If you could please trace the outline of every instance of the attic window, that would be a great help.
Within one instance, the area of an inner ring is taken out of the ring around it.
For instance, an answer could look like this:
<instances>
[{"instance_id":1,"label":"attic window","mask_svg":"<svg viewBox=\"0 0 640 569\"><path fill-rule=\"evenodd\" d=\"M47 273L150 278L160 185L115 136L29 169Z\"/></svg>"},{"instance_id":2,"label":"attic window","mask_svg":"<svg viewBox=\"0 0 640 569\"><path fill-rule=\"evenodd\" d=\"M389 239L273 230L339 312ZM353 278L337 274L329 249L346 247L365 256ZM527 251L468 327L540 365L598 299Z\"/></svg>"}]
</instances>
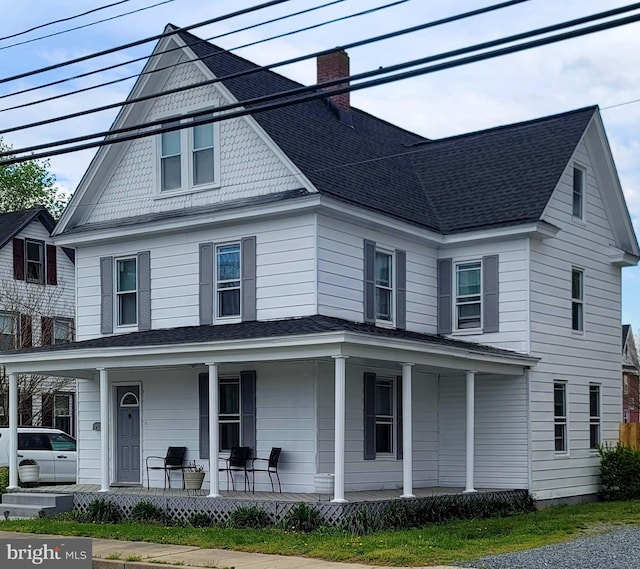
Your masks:
<instances>
[{"instance_id":1,"label":"attic window","mask_svg":"<svg viewBox=\"0 0 640 569\"><path fill-rule=\"evenodd\" d=\"M572 214L574 218L580 219L584 219L585 182L585 170L579 167L575 166L573 168L573 180L572 203Z\"/></svg>"}]
</instances>

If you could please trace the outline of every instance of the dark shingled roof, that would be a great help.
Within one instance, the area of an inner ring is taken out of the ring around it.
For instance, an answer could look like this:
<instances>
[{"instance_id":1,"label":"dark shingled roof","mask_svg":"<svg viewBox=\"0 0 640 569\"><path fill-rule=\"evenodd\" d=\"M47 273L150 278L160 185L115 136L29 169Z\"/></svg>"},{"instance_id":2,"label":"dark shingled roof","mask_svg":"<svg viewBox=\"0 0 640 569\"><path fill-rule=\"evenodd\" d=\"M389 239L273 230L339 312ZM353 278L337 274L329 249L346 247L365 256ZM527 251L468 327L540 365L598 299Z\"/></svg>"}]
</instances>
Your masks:
<instances>
[{"instance_id":1,"label":"dark shingled roof","mask_svg":"<svg viewBox=\"0 0 640 569\"><path fill-rule=\"evenodd\" d=\"M539 219L560 177L597 107L590 107L553 116L450 138L431 141L351 107L352 127L342 122L332 104L321 99L252 115L266 132L321 193L443 233L528 223ZM178 34L216 77L223 78L228 75L259 68L254 64L177 28ZM239 101L296 88L301 85L267 69L222 82Z\"/></svg>"},{"instance_id":2,"label":"dark shingled roof","mask_svg":"<svg viewBox=\"0 0 640 569\"><path fill-rule=\"evenodd\" d=\"M40 220L50 234L55 226L55 221L47 209L41 206L30 209L6 213L0 213L0 249L30 223L35 219Z\"/></svg>"},{"instance_id":3,"label":"dark shingled roof","mask_svg":"<svg viewBox=\"0 0 640 569\"><path fill-rule=\"evenodd\" d=\"M213 326L193 326L135 332L102 337L83 341L31 348L26 348L7 353L50 352L89 349L153 346L161 346L280 337L295 335L307 335L331 332L353 332L375 337L408 340L470 351L478 354L497 355L527 359L527 355L508 350L460 340L455 340L435 335L378 327L371 324L357 323L326 316L317 315L309 317L293 318L271 321L259 321Z\"/></svg>"}]
</instances>

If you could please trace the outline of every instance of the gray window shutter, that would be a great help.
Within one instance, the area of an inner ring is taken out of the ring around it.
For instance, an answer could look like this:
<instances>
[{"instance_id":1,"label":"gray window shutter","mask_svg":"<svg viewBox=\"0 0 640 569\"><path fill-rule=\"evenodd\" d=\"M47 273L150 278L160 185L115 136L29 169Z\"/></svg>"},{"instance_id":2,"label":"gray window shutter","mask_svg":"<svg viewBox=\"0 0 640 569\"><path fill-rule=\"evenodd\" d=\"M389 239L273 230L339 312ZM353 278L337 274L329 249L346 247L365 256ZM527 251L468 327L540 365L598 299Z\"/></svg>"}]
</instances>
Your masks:
<instances>
[{"instance_id":1,"label":"gray window shutter","mask_svg":"<svg viewBox=\"0 0 640 569\"><path fill-rule=\"evenodd\" d=\"M483 288L483 300L482 304L483 310L483 332L499 332L499 259L498 255L483 256L482 266Z\"/></svg>"},{"instance_id":2,"label":"gray window shutter","mask_svg":"<svg viewBox=\"0 0 640 569\"><path fill-rule=\"evenodd\" d=\"M113 298L114 292L113 269L113 257L102 257L100 260L100 275L101 297L101 316L100 321L102 334L109 334L113 333Z\"/></svg>"},{"instance_id":3,"label":"gray window shutter","mask_svg":"<svg viewBox=\"0 0 640 569\"><path fill-rule=\"evenodd\" d=\"M241 436L242 446L250 447L253 451L254 457L256 454L256 371L243 371L240 375L241 403Z\"/></svg>"},{"instance_id":4,"label":"gray window shutter","mask_svg":"<svg viewBox=\"0 0 640 569\"><path fill-rule=\"evenodd\" d=\"M376 244L374 241L364 240L364 321L367 323L375 323L376 316L375 309L375 256Z\"/></svg>"},{"instance_id":5,"label":"gray window shutter","mask_svg":"<svg viewBox=\"0 0 640 569\"><path fill-rule=\"evenodd\" d=\"M438 291L437 326L437 334L450 334L452 330L452 258L438 259L437 272Z\"/></svg>"},{"instance_id":6,"label":"gray window shutter","mask_svg":"<svg viewBox=\"0 0 640 569\"><path fill-rule=\"evenodd\" d=\"M203 243L199 245L199 321L200 325L208 325L213 324L213 302L214 294L213 285L214 274L213 263L214 251L213 243Z\"/></svg>"},{"instance_id":7,"label":"gray window shutter","mask_svg":"<svg viewBox=\"0 0 640 569\"><path fill-rule=\"evenodd\" d=\"M208 402L209 396L209 377L208 373L202 373L198 375L199 387L199 437L200 459L209 459L209 406Z\"/></svg>"},{"instance_id":8,"label":"gray window shutter","mask_svg":"<svg viewBox=\"0 0 640 569\"><path fill-rule=\"evenodd\" d=\"M256 236L243 238L241 241L241 261L242 265L241 269L242 287L241 285L242 300L241 305L242 321L254 321L257 319L256 300Z\"/></svg>"},{"instance_id":9,"label":"gray window shutter","mask_svg":"<svg viewBox=\"0 0 640 569\"><path fill-rule=\"evenodd\" d=\"M138 253L137 257L138 289L138 330L151 330L151 298L150 253L148 251Z\"/></svg>"},{"instance_id":10,"label":"gray window shutter","mask_svg":"<svg viewBox=\"0 0 640 569\"><path fill-rule=\"evenodd\" d=\"M396 458L399 460L403 458L403 428L402 389L402 376L398 376L396 379L396 423L397 427L396 432Z\"/></svg>"},{"instance_id":11,"label":"gray window shutter","mask_svg":"<svg viewBox=\"0 0 640 569\"><path fill-rule=\"evenodd\" d=\"M375 423L376 418L375 411L375 398L376 376L374 373L364 373L364 460L374 460L376 456Z\"/></svg>"},{"instance_id":12,"label":"gray window shutter","mask_svg":"<svg viewBox=\"0 0 640 569\"><path fill-rule=\"evenodd\" d=\"M396 256L396 328L406 330L406 252L402 250L396 250L395 254Z\"/></svg>"}]
</instances>

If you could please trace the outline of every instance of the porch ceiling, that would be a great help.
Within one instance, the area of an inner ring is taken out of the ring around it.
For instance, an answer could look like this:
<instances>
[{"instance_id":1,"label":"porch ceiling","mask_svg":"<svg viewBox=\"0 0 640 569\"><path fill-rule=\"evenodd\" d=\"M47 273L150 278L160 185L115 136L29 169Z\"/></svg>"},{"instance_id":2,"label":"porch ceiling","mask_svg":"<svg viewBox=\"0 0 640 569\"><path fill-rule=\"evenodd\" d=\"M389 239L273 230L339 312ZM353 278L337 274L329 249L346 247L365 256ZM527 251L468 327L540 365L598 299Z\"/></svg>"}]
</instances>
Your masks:
<instances>
[{"instance_id":1,"label":"porch ceiling","mask_svg":"<svg viewBox=\"0 0 640 569\"><path fill-rule=\"evenodd\" d=\"M93 379L96 369L156 368L160 366L191 366L209 363L238 363L322 359L341 355L359 359L380 362L409 362L435 369L454 369L512 375L536 364L538 360L531 356L490 346L432 335L378 327L324 316L313 316L265 322L254 322L217 326L200 326L146 331L97 338L73 343L20 350L3 354L3 360L8 373L34 373Z\"/></svg>"}]
</instances>

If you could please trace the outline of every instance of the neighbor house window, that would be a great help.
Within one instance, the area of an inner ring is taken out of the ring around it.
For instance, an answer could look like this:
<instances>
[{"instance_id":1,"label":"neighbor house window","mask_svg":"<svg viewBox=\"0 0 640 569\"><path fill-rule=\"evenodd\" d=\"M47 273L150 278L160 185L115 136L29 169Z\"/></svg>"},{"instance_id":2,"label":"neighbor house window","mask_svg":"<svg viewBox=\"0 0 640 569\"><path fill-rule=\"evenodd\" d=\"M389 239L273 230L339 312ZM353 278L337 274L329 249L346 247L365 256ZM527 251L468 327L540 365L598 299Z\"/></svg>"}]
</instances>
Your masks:
<instances>
[{"instance_id":1,"label":"neighbor house window","mask_svg":"<svg viewBox=\"0 0 640 569\"><path fill-rule=\"evenodd\" d=\"M225 451L230 451L232 447L240 445L240 378L221 378L219 382L219 422L220 444L220 450Z\"/></svg>"},{"instance_id":2,"label":"neighbor house window","mask_svg":"<svg viewBox=\"0 0 640 569\"><path fill-rule=\"evenodd\" d=\"M55 393L43 396L42 405L42 425L59 429L71 435L74 434L73 429L74 425L73 421L74 395L71 393Z\"/></svg>"},{"instance_id":3,"label":"neighbor house window","mask_svg":"<svg viewBox=\"0 0 640 569\"><path fill-rule=\"evenodd\" d=\"M376 454L389 454L394 452L393 444L394 438L394 379L376 378L375 395L376 433Z\"/></svg>"},{"instance_id":4,"label":"neighbor house window","mask_svg":"<svg viewBox=\"0 0 640 569\"><path fill-rule=\"evenodd\" d=\"M159 156L159 185L160 193L169 193L179 191L186 191L209 187L216 183L218 157L216 140L218 131L217 125L213 123L198 125L189 128L189 122L183 121L183 129L159 134L158 152ZM165 127L181 124L180 120L165 123ZM207 117L197 117L197 122Z\"/></svg>"},{"instance_id":5,"label":"neighbor house window","mask_svg":"<svg viewBox=\"0 0 640 569\"><path fill-rule=\"evenodd\" d=\"M53 343L56 344L66 343L73 340L73 330L72 321L68 319L54 319L53 326Z\"/></svg>"},{"instance_id":6,"label":"neighbor house window","mask_svg":"<svg viewBox=\"0 0 640 569\"><path fill-rule=\"evenodd\" d=\"M217 310L216 314L218 318L232 317L240 317L240 311L241 268L240 261L240 244L229 244L216 246L216 288Z\"/></svg>"},{"instance_id":7,"label":"neighbor house window","mask_svg":"<svg viewBox=\"0 0 640 569\"><path fill-rule=\"evenodd\" d=\"M597 450L601 442L601 412L600 385L589 385L589 393L590 439L590 450Z\"/></svg>"},{"instance_id":8,"label":"neighbor house window","mask_svg":"<svg viewBox=\"0 0 640 569\"><path fill-rule=\"evenodd\" d=\"M578 167L573 167L573 181L572 204L572 216L579 219L583 219L584 215L585 175L585 171Z\"/></svg>"},{"instance_id":9,"label":"neighbor house window","mask_svg":"<svg viewBox=\"0 0 640 569\"><path fill-rule=\"evenodd\" d=\"M568 449L567 432L567 384L559 381L554 384L554 427L555 449L556 453L567 453Z\"/></svg>"},{"instance_id":10,"label":"neighbor house window","mask_svg":"<svg viewBox=\"0 0 640 569\"><path fill-rule=\"evenodd\" d=\"M26 280L28 282L43 284L44 282L44 245L42 242L26 240L25 245Z\"/></svg>"},{"instance_id":11,"label":"neighbor house window","mask_svg":"<svg viewBox=\"0 0 640 569\"><path fill-rule=\"evenodd\" d=\"M584 271L580 269L574 268L572 270L572 282L571 286L572 304L572 329L575 331L584 331Z\"/></svg>"},{"instance_id":12,"label":"neighbor house window","mask_svg":"<svg viewBox=\"0 0 640 569\"><path fill-rule=\"evenodd\" d=\"M393 315L393 255L376 249L375 256L375 300L376 320L392 321Z\"/></svg>"},{"instance_id":13,"label":"neighbor house window","mask_svg":"<svg viewBox=\"0 0 640 569\"><path fill-rule=\"evenodd\" d=\"M137 325L137 261L134 256L133 258L121 259L116 260L116 267L117 325L122 326Z\"/></svg>"},{"instance_id":14,"label":"neighbor house window","mask_svg":"<svg viewBox=\"0 0 640 569\"><path fill-rule=\"evenodd\" d=\"M456 300L455 309L456 329L461 330L481 328L481 308L482 304L481 275L481 261L475 262L465 262L456 264L455 268L456 290Z\"/></svg>"},{"instance_id":15,"label":"neighbor house window","mask_svg":"<svg viewBox=\"0 0 640 569\"><path fill-rule=\"evenodd\" d=\"M15 349L17 345L17 329L16 318L10 314L0 313L0 351L3 351Z\"/></svg>"}]
</instances>

